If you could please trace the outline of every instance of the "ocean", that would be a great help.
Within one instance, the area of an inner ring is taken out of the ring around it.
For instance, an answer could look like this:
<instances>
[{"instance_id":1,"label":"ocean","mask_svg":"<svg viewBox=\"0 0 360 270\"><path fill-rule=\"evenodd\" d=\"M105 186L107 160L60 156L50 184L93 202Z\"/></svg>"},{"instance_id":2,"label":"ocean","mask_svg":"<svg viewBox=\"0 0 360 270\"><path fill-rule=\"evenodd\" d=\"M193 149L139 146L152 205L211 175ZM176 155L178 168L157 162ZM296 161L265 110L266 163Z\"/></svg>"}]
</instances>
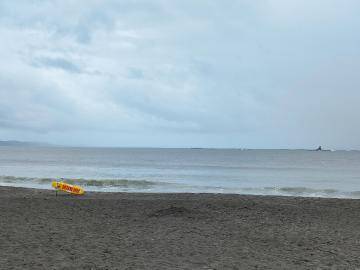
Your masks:
<instances>
[{"instance_id":1,"label":"ocean","mask_svg":"<svg viewBox=\"0 0 360 270\"><path fill-rule=\"evenodd\" d=\"M171 149L149 148L91 148L57 147L0 146L0 185L51 189L51 181L58 180L81 185L88 191L115 192L161 192L222 193L297 196L347 198L360 198L360 151L319 151L293 150L252 150L230 149Z\"/></svg>"}]
</instances>

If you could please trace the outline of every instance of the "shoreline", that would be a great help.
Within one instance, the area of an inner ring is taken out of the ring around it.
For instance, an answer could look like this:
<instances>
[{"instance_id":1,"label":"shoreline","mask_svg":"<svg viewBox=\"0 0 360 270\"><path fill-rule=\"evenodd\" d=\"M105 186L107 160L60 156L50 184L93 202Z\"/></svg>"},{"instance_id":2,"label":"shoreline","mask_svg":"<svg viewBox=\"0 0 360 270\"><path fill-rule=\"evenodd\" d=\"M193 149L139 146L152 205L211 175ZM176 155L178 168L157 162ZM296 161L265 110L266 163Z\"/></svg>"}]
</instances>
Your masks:
<instances>
[{"instance_id":1,"label":"shoreline","mask_svg":"<svg viewBox=\"0 0 360 270\"><path fill-rule=\"evenodd\" d=\"M315 189L298 186L288 187L272 187L258 188L263 192L247 192L250 188L235 192L231 192L230 189L225 191L221 188L217 187L208 187L208 189L214 189L205 191L201 189L197 190L186 189L182 190L172 190L170 189L164 190L160 188L147 190L141 189L136 190L136 189L121 190L116 191L109 186L109 189L97 190L93 188L95 186L87 186L85 182L89 180L79 179L60 179L66 183L80 186L84 188L86 193L90 193L99 194L103 193L110 194L124 194L128 193L137 194L203 194L235 195L244 196L264 196L271 197L316 198L333 199L360 200L360 191L352 191L329 189ZM40 178L47 180L48 184L43 186L31 185L16 185L9 183L4 183L0 182L0 187L21 188L32 190L37 190L54 191L50 184L57 179L45 178ZM146 180L132 180L122 179L118 180L100 179L90 180L93 181L97 181L101 184L102 183L108 184L107 181L121 182L125 186L135 183L135 185L170 184L165 182L154 182ZM20 178L22 177L6 176L2 177L15 178Z\"/></svg>"},{"instance_id":2,"label":"shoreline","mask_svg":"<svg viewBox=\"0 0 360 270\"><path fill-rule=\"evenodd\" d=\"M7 269L353 269L360 268L360 200L350 199L226 194L156 193L128 193L88 192L83 196L75 196L60 194L56 197L54 191L48 190L0 186L0 268Z\"/></svg>"}]
</instances>

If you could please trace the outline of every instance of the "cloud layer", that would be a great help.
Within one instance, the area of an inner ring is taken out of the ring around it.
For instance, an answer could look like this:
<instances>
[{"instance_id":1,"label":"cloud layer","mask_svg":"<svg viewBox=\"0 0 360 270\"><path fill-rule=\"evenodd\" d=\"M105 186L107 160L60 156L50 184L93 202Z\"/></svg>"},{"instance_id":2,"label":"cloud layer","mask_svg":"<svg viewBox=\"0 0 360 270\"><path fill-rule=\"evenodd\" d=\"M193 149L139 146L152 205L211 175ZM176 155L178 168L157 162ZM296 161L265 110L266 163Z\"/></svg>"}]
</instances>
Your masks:
<instances>
[{"instance_id":1,"label":"cloud layer","mask_svg":"<svg viewBox=\"0 0 360 270\"><path fill-rule=\"evenodd\" d=\"M357 123L360 97L358 71L360 67L360 39L356 32L360 25L358 1L330 1L320 0L315 3L283 0L197 1L134 0L130 1L27 1L1 1L0 6L0 54L2 61L0 65L0 139L36 140L62 144L90 145L190 147L191 146L277 148L310 147L321 144L336 148L360 148L360 127Z\"/></svg>"}]
</instances>

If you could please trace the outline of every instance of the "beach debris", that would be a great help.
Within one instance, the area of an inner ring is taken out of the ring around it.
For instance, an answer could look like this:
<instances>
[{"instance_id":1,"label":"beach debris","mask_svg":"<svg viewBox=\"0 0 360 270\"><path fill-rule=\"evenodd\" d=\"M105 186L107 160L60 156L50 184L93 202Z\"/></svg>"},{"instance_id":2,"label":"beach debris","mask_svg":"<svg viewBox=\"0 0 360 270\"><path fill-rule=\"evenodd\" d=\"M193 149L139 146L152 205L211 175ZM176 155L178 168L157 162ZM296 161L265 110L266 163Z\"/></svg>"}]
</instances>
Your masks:
<instances>
[{"instance_id":1,"label":"beach debris","mask_svg":"<svg viewBox=\"0 0 360 270\"><path fill-rule=\"evenodd\" d=\"M75 195L83 195L85 192L83 188L79 186L75 185L72 185L62 182L53 181L52 183L52 187L55 188L56 192L56 196L57 195L57 191L61 191L69 193Z\"/></svg>"}]
</instances>

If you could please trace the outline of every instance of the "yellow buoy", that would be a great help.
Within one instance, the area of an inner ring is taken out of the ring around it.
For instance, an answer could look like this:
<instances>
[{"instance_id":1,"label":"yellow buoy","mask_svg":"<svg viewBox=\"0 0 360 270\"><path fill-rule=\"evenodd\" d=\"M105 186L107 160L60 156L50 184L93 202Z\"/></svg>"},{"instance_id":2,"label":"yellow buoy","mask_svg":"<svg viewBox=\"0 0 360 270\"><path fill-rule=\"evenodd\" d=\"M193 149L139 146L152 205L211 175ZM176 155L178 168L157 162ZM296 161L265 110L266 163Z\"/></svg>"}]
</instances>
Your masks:
<instances>
[{"instance_id":1,"label":"yellow buoy","mask_svg":"<svg viewBox=\"0 0 360 270\"><path fill-rule=\"evenodd\" d=\"M77 195L82 195L85 193L84 189L79 186L75 185L72 185L62 182L53 181L51 186L57 190L63 191L69 193Z\"/></svg>"}]
</instances>

